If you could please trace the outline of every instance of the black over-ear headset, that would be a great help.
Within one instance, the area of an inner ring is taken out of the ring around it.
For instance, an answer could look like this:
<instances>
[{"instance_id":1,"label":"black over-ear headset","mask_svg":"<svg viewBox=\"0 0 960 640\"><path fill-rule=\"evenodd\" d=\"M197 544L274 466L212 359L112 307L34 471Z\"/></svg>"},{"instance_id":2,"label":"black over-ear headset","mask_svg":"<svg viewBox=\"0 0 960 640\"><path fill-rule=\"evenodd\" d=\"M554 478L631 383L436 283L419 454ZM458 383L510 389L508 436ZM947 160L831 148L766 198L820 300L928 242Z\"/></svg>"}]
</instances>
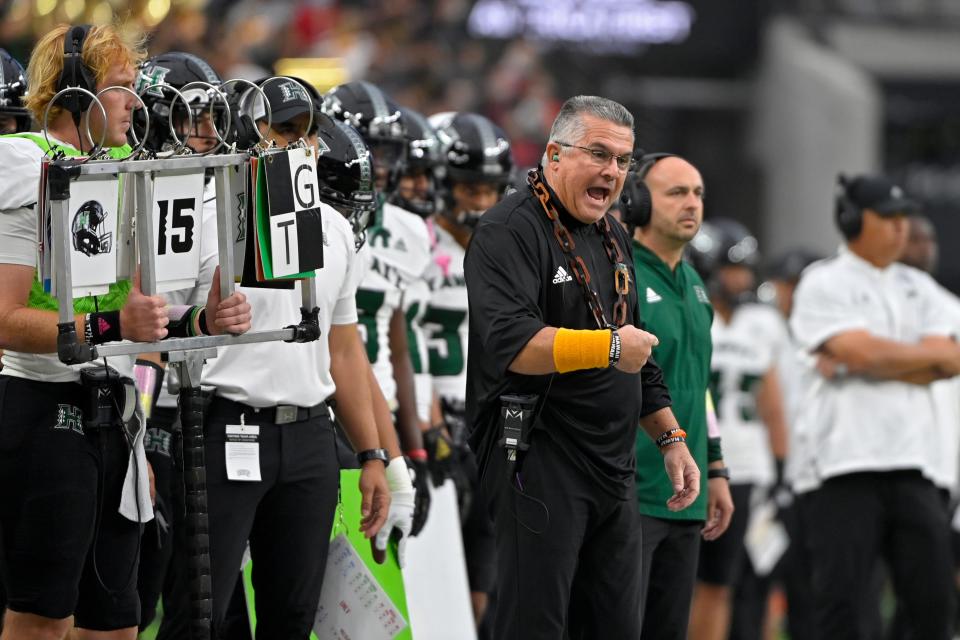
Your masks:
<instances>
[{"instance_id":1,"label":"black over-ear headset","mask_svg":"<svg viewBox=\"0 0 960 640\"><path fill-rule=\"evenodd\" d=\"M96 81L95 74L84 63L82 59L82 47L92 25L79 25L70 27L65 36L63 69L60 76L57 87L58 92L69 87L78 87L95 93ZM92 102L92 98L84 93L74 91L66 94L60 98L63 108L72 114L75 124L79 125L81 114L89 108Z\"/></svg>"},{"instance_id":2,"label":"black over-ear headset","mask_svg":"<svg viewBox=\"0 0 960 640\"><path fill-rule=\"evenodd\" d=\"M838 174L837 181L835 215L837 227L847 240L851 240L857 237L861 232L863 224L863 210L851 200L849 190L850 182L844 174Z\"/></svg>"},{"instance_id":3,"label":"black over-ear headset","mask_svg":"<svg viewBox=\"0 0 960 640\"><path fill-rule=\"evenodd\" d=\"M677 157L676 154L661 152L641 155L637 169L627 175L625 183L620 199L623 222L629 225L643 227L649 224L652 214L652 196L644 180L646 176L655 164L664 158L671 157Z\"/></svg>"}]
</instances>

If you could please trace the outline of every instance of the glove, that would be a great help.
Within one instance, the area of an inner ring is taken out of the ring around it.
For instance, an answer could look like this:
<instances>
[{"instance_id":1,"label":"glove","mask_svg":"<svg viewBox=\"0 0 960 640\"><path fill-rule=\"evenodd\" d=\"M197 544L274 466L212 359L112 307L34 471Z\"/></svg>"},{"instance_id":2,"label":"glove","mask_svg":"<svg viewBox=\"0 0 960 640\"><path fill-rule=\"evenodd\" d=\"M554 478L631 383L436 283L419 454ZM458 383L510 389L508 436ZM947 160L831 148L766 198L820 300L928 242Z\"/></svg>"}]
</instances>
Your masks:
<instances>
[{"instance_id":1,"label":"glove","mask_svg":"<svg viewBox=\"0 0 960 640\"><path fill-rule=\"evenodd\" d=\"M775 478L774 483L767 491L767 499L775 504L779 513L787 509L792 505L794 498L792 491L785 481L785 464L784 460L779 458L775 460Z\"/></svg>"},{"instance_id":2,"label":"glove","mask_svg":"<svg viewBox=\"0 0 960 640\"><path fill-rule=\"evenodd\" d=\"M412 528L415 508L415 493L407 466L404 458L399 456L391 460L386 470L386 478L391 494L391 501L386 521L375 537L375 548L385 552L387 543L395 529L399 534L398 553L399 566L404 567L405 557L405 547Z\"/></svg>"},{"instance_id":3,"label":"glove","mask_svg":"<svg viewBox=\"0 0 960 640\"><path fill-rule=\"evenodd\" d=\"M446 479L451 476L452 469L454 462L453 455L454 451L452 442L446 434L442 425L438 425L431 428L423 433L423 443L428 455L427 463L434 487L440 487Z\"/></svg>"},{"instance_id":4,"label":"glove","mask_svg":"<svg viewBox=\"0 0 960 640\"><path fill-rule=\"evenodd\" d=\"M474 455L467 444L463 443L459 445L454 445L454 451L451 457L454 461L451 466L450 477L453 481L456 489L459 509L462 523L466 523L472 506L474 487L479 483Z\"/></svg>"},{"instance_id":5,"label":"glove","mask_svg":"<svg viewBox=\"0 0 960 640\"><path fill-rule=\"evenodd\" d=\"M426 523L431 502L431 496L429 486L428 462L424 460L415 460L407 458L407 462L412 480L416 493L412 527L409 535L417 536L423 528Z\"/></svg>"}]
</instances>

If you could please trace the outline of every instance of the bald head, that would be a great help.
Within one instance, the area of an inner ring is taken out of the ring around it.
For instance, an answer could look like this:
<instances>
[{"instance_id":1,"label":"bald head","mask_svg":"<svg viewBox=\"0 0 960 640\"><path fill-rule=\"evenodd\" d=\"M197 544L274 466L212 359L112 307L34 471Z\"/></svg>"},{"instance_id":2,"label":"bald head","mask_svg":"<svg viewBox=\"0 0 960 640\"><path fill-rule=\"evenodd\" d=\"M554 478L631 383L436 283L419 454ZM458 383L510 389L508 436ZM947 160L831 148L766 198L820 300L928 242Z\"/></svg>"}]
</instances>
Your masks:
<instances>
[{"instance_id":1,"label":"bald head","mask_svg":"<svg viewBox=\"0 0 960 640\"><path fill-rule=\"evenodd\" d=\"M644 181L651 193L652 211L650 223L640 231L644 237L655 238L658 243L683 246L695 236L702 223L704 186L700 173L693 165L683 158L672 156L657 161L646 174Z\"/></svg>"},{"instance_id":2,"label":"bald head","mask_svg":"<svg viewBox=\"0 0 960 640\"><path fill-rule=\"evenodd\" d=\"M900 258L900 262L932 274L936 271L938 262L938 246L936 230L929 218L922 215L914 215L909 218L909 228L907 244Z\"/></svg>"}]
</instances>

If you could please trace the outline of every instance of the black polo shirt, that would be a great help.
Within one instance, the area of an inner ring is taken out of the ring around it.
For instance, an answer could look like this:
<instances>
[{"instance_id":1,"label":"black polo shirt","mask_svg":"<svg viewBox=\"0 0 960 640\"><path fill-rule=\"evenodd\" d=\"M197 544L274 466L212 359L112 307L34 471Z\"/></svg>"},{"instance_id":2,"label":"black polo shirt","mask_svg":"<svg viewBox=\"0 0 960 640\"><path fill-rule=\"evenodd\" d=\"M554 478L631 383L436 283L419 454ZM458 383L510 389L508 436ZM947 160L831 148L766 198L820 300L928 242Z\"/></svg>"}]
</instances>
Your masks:
<instances>
[{"instance_id":1,"label":"black polo shirt","mask_svg":"<svg viewBox=\"0 0 960 640\"><path fill-rule=\"evenodd\" d=\"M471 444L483 466L490 455L506 455L495 450L499 427L500 396L507 393L531 393L546 397L536 428L541 437L551 437L566 454L570 462L596 481L598 486L623 499L630 499L635 465L634 447L639 418L672 404L659 367L651 358L639 374L627 374L614 368L594 369L542 376L524 376L507 371L511 362L534 335L547 326L572 329L597 329L596 323L573 276L540 202L528 188L507 197L483 215L467 250L464 267L469 299L469 331L467 377L467 423L471 429ZM595 225L581 223L571 216L550 191L562 221L575 240L577 253L585 262L609 320L615 303L614 269L603 247L603 235ZM631 242L615 219L606 216L631 274L627 322L640 327Z\"/></svg>"}]
</instances>

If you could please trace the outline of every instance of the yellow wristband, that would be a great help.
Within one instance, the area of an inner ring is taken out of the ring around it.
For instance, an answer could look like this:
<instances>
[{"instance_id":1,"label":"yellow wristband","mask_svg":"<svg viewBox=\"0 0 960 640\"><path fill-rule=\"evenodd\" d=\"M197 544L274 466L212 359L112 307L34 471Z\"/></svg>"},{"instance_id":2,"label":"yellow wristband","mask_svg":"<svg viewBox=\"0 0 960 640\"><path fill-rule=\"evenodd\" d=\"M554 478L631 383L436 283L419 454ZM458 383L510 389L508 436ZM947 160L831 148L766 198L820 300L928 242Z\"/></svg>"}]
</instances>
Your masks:
<instances>
[{"instance_id":1,"label":"yellow wristband","mask_svg":"<svg viewBox=\"0 0 960 640\"><path fill-rule=\"evenodd\" d=\"M611 330L576 330L559 328L555 336L553 346L553 356L556 370L560 373L593 368L604 368L609 367L611 334Z\"/></svg>"}]
</instances>

